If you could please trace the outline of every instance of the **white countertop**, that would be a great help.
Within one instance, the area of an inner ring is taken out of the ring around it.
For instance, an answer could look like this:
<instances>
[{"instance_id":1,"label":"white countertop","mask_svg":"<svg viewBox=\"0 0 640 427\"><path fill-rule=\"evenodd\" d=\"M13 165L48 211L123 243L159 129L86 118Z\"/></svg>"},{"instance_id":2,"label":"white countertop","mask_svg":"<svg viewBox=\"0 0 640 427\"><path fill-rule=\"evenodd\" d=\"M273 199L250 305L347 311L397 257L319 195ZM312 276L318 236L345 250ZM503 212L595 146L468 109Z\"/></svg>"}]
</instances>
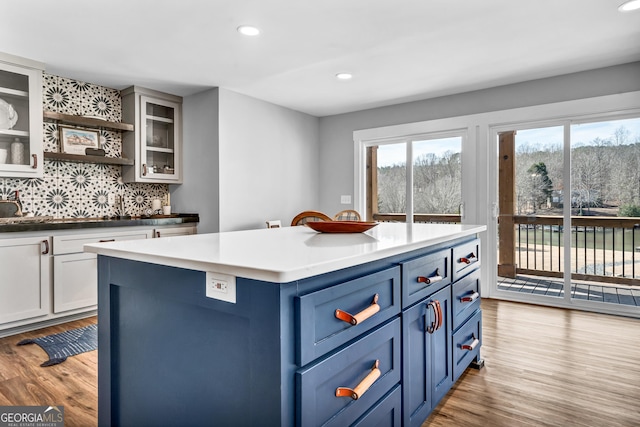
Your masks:
<instances>
[{"instance_id":1,"label":"white countertop","mask_svg":"<svg viewBox=\"0 0 640 427\"><path fill-rule=\"evenodd\" d=\"M484 231L487 227L478 225L382 223L364 233L342 234L322 234L304 226L205 234L154 239L88 244L84 246L85 251L113 257L202 271L216 272L254 279L280 283L289 282L400 254Z\"/></svg>"}]
</instances>

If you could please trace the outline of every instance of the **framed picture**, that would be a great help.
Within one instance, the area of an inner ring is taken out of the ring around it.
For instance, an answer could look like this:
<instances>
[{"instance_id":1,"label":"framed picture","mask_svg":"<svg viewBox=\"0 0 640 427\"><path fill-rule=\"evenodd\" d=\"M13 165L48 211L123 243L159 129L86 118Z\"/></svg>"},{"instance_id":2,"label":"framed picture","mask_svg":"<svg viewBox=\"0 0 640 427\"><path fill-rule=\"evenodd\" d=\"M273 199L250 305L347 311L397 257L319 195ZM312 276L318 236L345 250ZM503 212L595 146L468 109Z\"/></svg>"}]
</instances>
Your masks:
<instances>
[{"instance_id":1,"label":"framed picture","mask_svg":"<svg viewBox=\"0 0 640 427\"><path fill-rule=\"evenodd\" d=\"M95 130L82 129L64 126L59 126L61 151L64 153L84 155L86 148L91 148L98 149L100 144L99 141L99 132Z\"/></svg>"}]
</instances>

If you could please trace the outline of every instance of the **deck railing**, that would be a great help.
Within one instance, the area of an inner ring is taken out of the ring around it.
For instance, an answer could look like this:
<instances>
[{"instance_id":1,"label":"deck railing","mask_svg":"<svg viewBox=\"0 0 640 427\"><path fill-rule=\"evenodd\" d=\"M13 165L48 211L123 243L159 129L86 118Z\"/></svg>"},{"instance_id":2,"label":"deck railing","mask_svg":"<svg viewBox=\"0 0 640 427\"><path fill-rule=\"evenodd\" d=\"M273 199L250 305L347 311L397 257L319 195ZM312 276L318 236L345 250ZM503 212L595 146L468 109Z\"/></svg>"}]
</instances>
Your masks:
<instances>
[{"instance_id":1,"label":"deck railing","mask_svg":"<svg viewBox=\"0 0 640 427\"><path fill-rule=\"evenodd\" d=\"M640 286L640 222L640 218L604 217L595 217L573 216L571 220L571 264L570 269L572 278L578 280L615 283ZM562 277L565 271L563 218L559 216L513 216L516 229L516 273L552 277Z\"/></svg>"},{"instance_id":2,"label":"deck railing","mask_svg":"<svg viewBox=\"0 0 640 427\"><path fill-rule=\"evenodd\" d=\"M461 223L461 216L453 214L414 214L414 223ZM394 213L374 213L372 218L376 221L385 222L406 222L406 214Z\"/></svg>"},{"instance_id":3,"label":"deck railing","mask_svg":"<svg viewBox=\"0 0 640 427\"><path fill-rule=\"evenodd\" d=\"M640 218L572 216L571 221L571 275L573 279L579 280L640 286ZM548 277L563 277L565 271L563 218L559 216L528 216L520 215L513 217L515 228L515 260L517 264L516 273ZM445 223L461 223L461 215L421 214L414 214L414 222ZM374 220L384 222L406 222L406 214L387 214L375 213Z\"/></svg>"}]
</instances>

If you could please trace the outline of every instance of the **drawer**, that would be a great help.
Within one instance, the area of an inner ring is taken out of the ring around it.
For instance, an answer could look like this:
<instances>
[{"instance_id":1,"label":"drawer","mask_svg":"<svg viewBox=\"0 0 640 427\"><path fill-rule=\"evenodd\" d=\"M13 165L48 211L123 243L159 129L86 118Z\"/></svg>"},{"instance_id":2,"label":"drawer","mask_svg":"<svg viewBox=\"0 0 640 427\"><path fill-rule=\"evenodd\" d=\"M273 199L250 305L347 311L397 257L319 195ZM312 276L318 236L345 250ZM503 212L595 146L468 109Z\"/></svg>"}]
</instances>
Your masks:
<instances>
[{"instance_id":1,"label":"drawer","mask_svg":"<svg viewBox=\"0 0 640 427\"><path fill-rule=\"evenodd\" d=\"M480 239L473 239L475 240L453 247L453 281L456 281L480 266Z\"/></svg>"},{"instance_id":2,"label":"drawer","mask_svg":"<svg viewBox=\"0 0 640 427\"><path fill-rule=\"evenodd\" d=\"M381 400L377 403L364 415L351 425L353 427L391 427L395 426L399 427L401 424L401 389L400 385L398 385Z\"/></svg>"},{"instance_id":3,"label":"drawer","mask_svg":"<svg viewBox=\"0 0 640 427\"><path fill-rule=\"evenodd\" d=\"M333 426L340 427L350 425L369 410L401 380L401 336L400 319L398 318L366 335L318 363L300 370L296 374L296 403L297 425L306 426ZM350 389L357 391L368 380L372 381L367 389L365 386L356 399L352 398L348 390L345 396L336 396L338 389ZM378 368L374 369L376 361Z\"/></svg>"},{"instance_id":4,"label":"drawer","mask_svg":"<svg viewBox=\"0 0 640 427\"><path fill-rule=\"evenodd\" d=\"M57 255L83 252L83 245L91 243L97 243L103 241L146 239L149 235L149 231L130 231L126 232L113 232L90 234L85 234L57 236L53 236L53 254Z\"/></svg>"},{"instance_id":5,"label":"drawer","mask_svg":"<svg viewBox=\"0 0 640 427\"><path fill-rule=\"evenodd\" d=\"M298 365L302 366L344 344L394 316L400 314L400 267L396 266L302 296L296 297L296 333L297 337L296 360ZM349 315L354 316L357 323L347 323Z\"/></svg>"},{"instance_id":6,"label":"drawer","mask_svg":"<svg viewBox=\"0 0 640 427\"><path fill-rule=\"evenodd\" d=\"M474 312L480 308L480 283L481 271L478 269L456 282L452 286L452 301L453 318L452 325L454 330L458 329Z\"/></svg>"},{"instance_id":7,"label":"drawer","mask_svg":"<svg viewBox=\"0 0 640 427\"><path fill-rule=\"evenodd\" d=\"M481 344L482 346L482 338L481 334L482 326L481 310L478 310L453 336L453 379L454 384L474 359L479 359Z\"/></svg>"},{"instance_id":8,"label":"drawer","mask_svg":"<svg viewBox=\"0 0 640 427\"><path fill-rule=\"evenodd\" d=\"M443 288L451 282L451 249L444 249L401 263L403 284L402 295L402 301L403 309L407 307Z\"/></svg>"}]
</instances>

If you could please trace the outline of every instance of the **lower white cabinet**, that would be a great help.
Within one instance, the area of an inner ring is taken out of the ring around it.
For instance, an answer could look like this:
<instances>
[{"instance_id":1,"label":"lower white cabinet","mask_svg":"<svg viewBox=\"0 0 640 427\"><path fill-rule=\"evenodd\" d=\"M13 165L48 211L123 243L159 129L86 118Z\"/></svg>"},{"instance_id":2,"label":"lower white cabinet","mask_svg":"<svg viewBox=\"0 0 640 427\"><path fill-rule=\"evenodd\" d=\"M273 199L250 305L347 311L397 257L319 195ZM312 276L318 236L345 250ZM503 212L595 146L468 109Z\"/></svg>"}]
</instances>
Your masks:
<instances>
[{"instance_id":1,"label":"lower white cabinet","mask_svg":"<svg viewBox=\"0 0 640 427\"><path fill-rule=\"evenodd\" d=\"M50 236L1 239L0 242L0 325L11 322L20 322L30 318L36 321L38 317L45 316L49 313L49 305L51 277L50 273L50 245Z\"/></svg>"},{"instance_id":2,"label":"lower white cabinet","mask_svg":"<svg viewBox=\"0 0 640 427\"><path fill-rule=\"evenodd\" d=\"M189 235L196 234L196 227L192 226L183 227L172 227L155 229L153 235L154 238L158 238L178 236Z\"/></svg>"},{"instance_id":3,"label":"lower white cabinet","mask_svg":"<svg viewBox=\"0 0 640 427\"><path fill-rule=\"evenodd\" d=\"M53 312L57 314L66 311L97 306L97 258L95 254L75 253L77 254L59 255L54 257L54 285Z\"/></svg>"},{"instance_id":4,"label":"lower white cabinet","mask_svg":"<svg viewBox=\"0 0 640 427\"><path fill-rule=\"evenodd\" d=\"M97 258L96 254L82 252L84 244L102 242L143 239L151 237L150 230L131 230L122 232L108 232L85 234L76 234L57 236L53 237L54 256L53 269L54 273L53 312L56 314L71 310L84 309L97 309Z\"/></svg>"},{"instance_id":5,"label":"lower white cabinet","mask_svg":"<svg viewBox=\"0 0 640 427\"><path fill-rule=\"evenodd\" d=\"M196 226L186 224L182 226L133 227L113 229L103 229L98 232L88 229L61 232L51 231L43 235L36 233L0 233L0 336L5 336L31 329L42 327L44 322L54 323L56 319L81 315L97 310L97 254L84 252L84 245L89 243L141 239L196 234Z\"/></svg>"}]
</instances>

